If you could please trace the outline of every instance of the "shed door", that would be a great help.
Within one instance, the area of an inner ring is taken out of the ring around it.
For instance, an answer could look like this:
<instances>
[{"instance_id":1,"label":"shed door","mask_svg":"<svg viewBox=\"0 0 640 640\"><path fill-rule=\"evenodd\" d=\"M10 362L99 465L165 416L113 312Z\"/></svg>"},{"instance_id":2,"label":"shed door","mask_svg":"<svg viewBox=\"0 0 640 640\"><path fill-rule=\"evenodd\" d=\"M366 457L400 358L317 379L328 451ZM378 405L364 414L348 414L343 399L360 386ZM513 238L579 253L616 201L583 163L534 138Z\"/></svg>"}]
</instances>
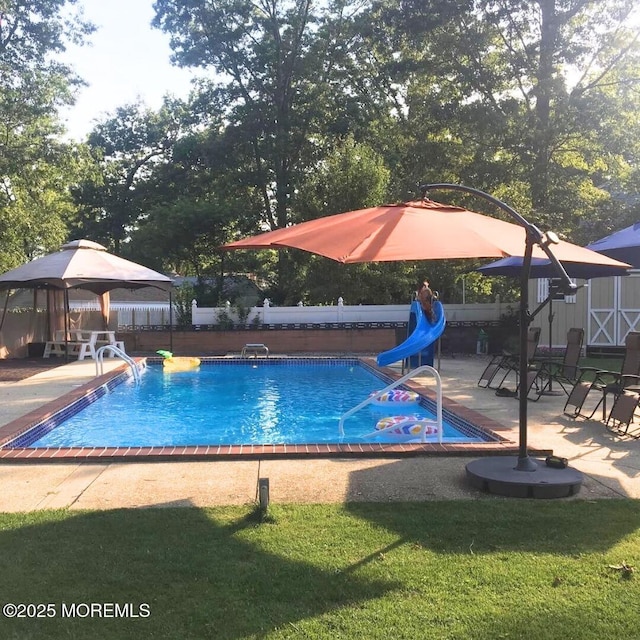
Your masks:
<instances>
[{"instance_id":1,"label":"shed door","mask_svg":"<svg viewBox=\"0 0 640 640\"><path fill-rule=\"evenodd\" d=\"M628 332L640 330L640 272L634 271L629 276L593 279L589 282L588 297L589 304L587 341L589 346L623 346Z\"/></svg>"}]
</instances>

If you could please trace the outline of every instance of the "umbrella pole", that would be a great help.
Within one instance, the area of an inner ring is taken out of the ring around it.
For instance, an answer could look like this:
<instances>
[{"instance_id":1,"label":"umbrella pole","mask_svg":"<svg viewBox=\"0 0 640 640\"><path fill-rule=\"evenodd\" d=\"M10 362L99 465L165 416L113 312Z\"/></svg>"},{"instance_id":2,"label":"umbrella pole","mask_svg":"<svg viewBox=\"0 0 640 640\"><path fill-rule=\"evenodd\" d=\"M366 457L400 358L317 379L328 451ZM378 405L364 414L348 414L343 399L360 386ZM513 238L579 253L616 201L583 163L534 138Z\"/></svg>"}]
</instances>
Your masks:
<instances>
[{"instance_id":1,"label":"umbrella pole","mask_svg":"<svg viewBox=\"0 0 640 640\"><path fill-rule=\"evenodd\" d=\"M551 297L549 305L548 323L549 325L549 350L548 359L549 367L550 371L553 360L552 351L552 343L553 345L552 336L552 329L554 316L553 311L553 303L552 305L553 298ZM549 394L553 394L552 382L553 378L550 374L549 381L549 385L548 390ZM549 293L552 294L551 290Z\"/></svg>"},{"instance_id":2,"label":"umbrella pole","mask_svg":"<svg viewBox=\"0 0 640 640\"><path fill-rule=\"evenodd\" d=\"M574 291L577 287L570 279L564 268L553 253L549 245L554 241L551 234L544 234L534 225L530 223L510 206L498 199L480 190L462 185L446 183L420 185L420 189L424 199L430 190L452 190L467 193L481 198L491 203L512 217L525 231L525 253L520 285L520 349L519 372L520 377L519 392L519 453L515 470L532 472L539 469L538 464L528 455L527 446L527 375L528 371L527 352L527 331L531 318L528 309L528 280L530 272L533 245L536 244L544 250L561 280L561 287L565 292Z\"/></svg>"},{"instance_id":3,"label":"umbrella pole","mask_svg":"<svg viewBox=\"0 0 640 640\"><path fill-rule=\"evenodd\" d=\"M527 231L526 236L525 251L520 286L520 345L519 378L519 451L516 469L520 471L536 471L537 463L529 457L528 452L527 434L528 398L528 386L527 382L528 372L527 345L528 329L531 319L528 307L528 283L530 271L533 243L532 235Z\"/></svg>"}]
</instances>

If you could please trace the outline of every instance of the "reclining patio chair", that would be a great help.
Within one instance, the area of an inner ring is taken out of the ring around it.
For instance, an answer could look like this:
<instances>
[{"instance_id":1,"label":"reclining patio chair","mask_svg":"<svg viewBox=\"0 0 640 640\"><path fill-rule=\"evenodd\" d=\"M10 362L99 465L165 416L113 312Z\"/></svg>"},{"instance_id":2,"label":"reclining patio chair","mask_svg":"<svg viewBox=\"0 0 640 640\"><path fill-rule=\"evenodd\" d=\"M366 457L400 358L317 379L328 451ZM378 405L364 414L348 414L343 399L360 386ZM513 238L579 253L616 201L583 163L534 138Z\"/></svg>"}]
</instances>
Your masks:
<instances>
[{"instance_id":1,"label":"reclining patio chair","mask_svg":"<svg viewBox=\"0 0 640 640\"><path fill-rule=\"evenodd\" d=\"M550 385L550 380L541 376L539 371L535 366L530 364L528 368L525 382L528 400L535 401L539 400L541 396ZM512 390L501 387L496 390L496 395L519 399L520 387L519 382L516 389Z\"/></svg>"},{"instance_id":2,"label":"reclining patio chair","mask_svg":"<svg viewBox=\"0 0 640 640\"><path fill-rule=\"evenodd\" d=\"M541 393L546 390L552 391L553 382L557 382L568 396L573 387L578 379L580 371L578 366L582 351L584 336L584 329L580 328L570 328L567 334L567 342L564 354L561 360L548 359L542 359L535 363L538 371L538 387L541 388Z\"/></svg>"},{"instance_id":3,"label":"reclining patio chair","mask_svg":"<svg viewBox=\"0 0 640 640\"><path fill-rule=\"evenodd\" d=\"M519 373L519 354L507 352L502 352L504 353L493 356L478 380L478 386L485 388L500 389L509 374L513 372L517 377ZM535 355L538 345L541 331L539 327L529 327L527 335L527 358L528 362L532 361Z\"/></svg>"},{"instance_id":4,"label":"reclining patio chair","mask_svg":"<svg viewBox=\"0 0 640 640\"><path fill-rule=\"evenodd\" d=\"M527 373L526 382L527 396L528 400L537 401L549 385L549 380L541 377L538 369L530 367ZM519 398L519 384L518 386L513 394L514 397Z\"/></svg>"},{"instance_id":5,"label":"reclining patio chair","mask_svg":"<svg viewBox=\"0 0 640 640\"><path fill-rule=\"evenodd\" d=\"M635 438L640 438L640 432L629 433L629 428L634 419L636 412L640 403L640 387L633 387L632 389L627 388L615 398L613 405L606 422L607 429L612 432L621 435L626 435Z\"/></svg>"},{"instance_id":6,"label":"reclining patio chair","mask_svg":"<svg viewBox=\"0 0 640 640\"><path fill-rule=\"evenodd\" d=\"M588 367L580 367L580 374L567 399L564 409L564 413L574 418L579 417L590 419L594 416L599 407L602 406L602 420L606 421L607 409L607 396L612 394L614 401L629 387L640 385L640 332L630 332L625 341L625 353L620 372L614 372ZM596 398L595 405L585 407L586 400L594 395Z\"/></svg>"}]
</instances>

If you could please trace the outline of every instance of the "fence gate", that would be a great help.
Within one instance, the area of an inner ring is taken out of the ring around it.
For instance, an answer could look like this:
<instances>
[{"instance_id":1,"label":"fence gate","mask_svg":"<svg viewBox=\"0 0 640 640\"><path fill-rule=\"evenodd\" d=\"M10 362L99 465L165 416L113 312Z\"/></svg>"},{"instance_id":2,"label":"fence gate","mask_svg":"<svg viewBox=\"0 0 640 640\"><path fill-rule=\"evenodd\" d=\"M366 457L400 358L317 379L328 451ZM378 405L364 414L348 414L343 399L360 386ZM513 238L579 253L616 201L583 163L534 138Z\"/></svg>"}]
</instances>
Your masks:
<instances>
[{"instance_id":1,"label":"fence gate","mask_svg":"<svg viewBox=\"0 0 640 640\"><path fill-rule=\"evenodd\" d=\"M640 271L635 271L626 276L592 279L589 284L588 295L588 318L587 345L592 346L602 347L613 346L623 346L628 333L635 331L640 331Z\"/></svg>"}]
</instances>

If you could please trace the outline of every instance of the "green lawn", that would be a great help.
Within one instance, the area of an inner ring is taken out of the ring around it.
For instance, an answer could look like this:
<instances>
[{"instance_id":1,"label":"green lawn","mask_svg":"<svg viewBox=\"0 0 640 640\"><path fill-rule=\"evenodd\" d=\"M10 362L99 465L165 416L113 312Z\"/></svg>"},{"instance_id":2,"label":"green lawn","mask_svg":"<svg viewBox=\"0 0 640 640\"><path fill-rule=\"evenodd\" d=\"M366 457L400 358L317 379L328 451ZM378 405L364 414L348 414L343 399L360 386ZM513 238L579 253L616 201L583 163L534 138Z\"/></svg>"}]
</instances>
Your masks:
<instances>
[{"instance_id":1,"label":"green lawn","mask_svg":"<svg viewBox=\"0 0 640 640\"><path fill-rule=\"evenodd\" d=\"M360 504L321 506L272 506L267 519L261 521L250 508L175 508L94 512L45 511L26 514L0 514L0 560L2 603L51 603L52 618L0 618L1 639L111 638L224 639L251 638L413 640L431 639L639 639L640 575L622 567L640 566L640 507L634 500L570 501L489 500L406 504ZM88 603L99 603L113 617L113 604L128 605L140 618L88 617ZM76 617L62 617L63 603L67 614L75 604Z\"/></svg>"},{"instance_id":2,"label":"green lawn","mask_svg":"<svg viewBox=\"0 0 640 640\"><path fill-rule=\"evenodd\" d=\"M580 367L591 367L602 370L608 371L619 372L621 368L623 360L622 356L618 357L589 357L581 358L579 364Z\"/></svg>"}]
</instances>

